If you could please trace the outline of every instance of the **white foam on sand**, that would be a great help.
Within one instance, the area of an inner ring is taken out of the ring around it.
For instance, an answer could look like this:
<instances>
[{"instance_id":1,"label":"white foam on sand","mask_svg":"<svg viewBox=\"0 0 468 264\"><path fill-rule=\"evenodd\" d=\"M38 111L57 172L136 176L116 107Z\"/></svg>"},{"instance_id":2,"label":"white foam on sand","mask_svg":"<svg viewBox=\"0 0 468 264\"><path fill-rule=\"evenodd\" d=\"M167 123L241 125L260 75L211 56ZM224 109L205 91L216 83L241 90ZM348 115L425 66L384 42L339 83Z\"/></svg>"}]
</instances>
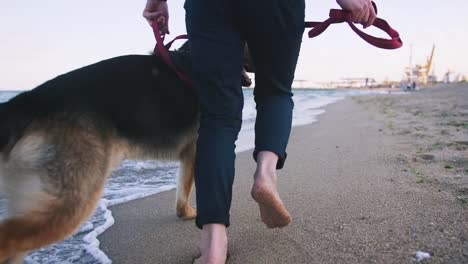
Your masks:
<instances>
[{"instance_id":1,"label":"white foam on sand","mask_svg":"<svg viewBox=\"0 0 468 264\"><path fill-rule=\"evenodd\" d=\"M96 228L85 236L84 235L83 241L89 244L84 249L93 256L98 261L103 264L108 264L112 263L108 256L99 248L100 242L97 237L109 228L114 224L115 220L112 215L112 212L107 207L127 202L133 200L143 198L155 194L166 191L171 190L175 188L175 186L171 186L167 185L169 186L164 186L149 192L143 193L136 193L118 199L108 200L104 198L100 200L99 206L104 212L105 223L100 226Z\"/></svg>"},{"instance_id":2,"label":"white foam on sand","mask_svg":"<svg viewBox=\"0 0 468 264\"><path fill-rule=\"evenodd\" d=\"M100 242L97 237L113 225L115 221L112 215L112 212L107 208L110 206L116 205L155 194L173 189L176 187L168 185L169 186L163 186L154 190L144 193L136 193L117 199L109 200L105 199L101 199L99 205L100 209L104 211L104 215L105 221L102 225L96 228L83 237L84 242L88 243L88 246L85 247L85 250L93 256L98 261L103 264L108 264L112 263L108 256L99 248ZM90 227L89 225L84 227Z\"/></svg>"},{"instance_id":3,"label":"white foam on sand","mask_svg":"<svg viewBox=\"0 0 468 264\"><path fill-rule=\"evenodd\" d=\"M96 237L101 234L106 230L113 225L115 221L110 210L107 207L109 203L109 200L101 199L99 206L101 209L105 211L104 215L105 223L95 229L83 237L83 241L89 244L84 249L89 253L96 259L103 264L109 264L113 262L104 253L104 252L99 249L100 242Z\"/></svg>"}]
</instances>

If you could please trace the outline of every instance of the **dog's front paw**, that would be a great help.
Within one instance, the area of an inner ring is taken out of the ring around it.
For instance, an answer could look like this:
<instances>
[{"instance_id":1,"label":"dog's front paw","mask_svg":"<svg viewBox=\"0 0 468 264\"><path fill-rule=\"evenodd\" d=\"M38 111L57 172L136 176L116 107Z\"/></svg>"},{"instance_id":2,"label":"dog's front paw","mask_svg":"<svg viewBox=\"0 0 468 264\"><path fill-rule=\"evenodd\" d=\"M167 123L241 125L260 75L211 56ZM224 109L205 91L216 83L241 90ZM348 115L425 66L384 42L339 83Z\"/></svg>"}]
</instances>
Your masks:
<instances>
[{"instance_id":1,"label":"dog's front paw","mask_svg":"<svg viewBox=\"0 0 468 264\"><path fill-rule=\"evenodd\" d=\"M190 206L183 206L185 207L177 208L177 216L183 219L184 220L192 220L196 218L197 213L196 209Z\"/></svg>"}]
</instances>

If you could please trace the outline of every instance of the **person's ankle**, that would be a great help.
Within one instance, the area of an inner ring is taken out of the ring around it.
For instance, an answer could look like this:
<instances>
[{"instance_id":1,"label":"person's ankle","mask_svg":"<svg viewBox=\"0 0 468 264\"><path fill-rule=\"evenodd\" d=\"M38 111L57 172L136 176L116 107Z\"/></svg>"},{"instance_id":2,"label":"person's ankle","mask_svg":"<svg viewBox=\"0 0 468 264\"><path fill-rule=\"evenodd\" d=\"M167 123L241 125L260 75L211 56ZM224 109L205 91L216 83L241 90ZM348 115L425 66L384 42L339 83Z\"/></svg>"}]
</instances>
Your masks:
<instances>
[{"instance_id":1,"label":"person's ankle","mask_svg":"<svg viewBox=\"0 0 468 264\"><path fill-rule=\"evenodd\" d=\"M205 224L207 225L203 225L202 234L202 239L208 239L209 241L216 240L226 240L227 242L227 237L226 226L223 224Z\"/></svg>"},{"instance_id":2,"label":"person's ankle","mask_svg":"<svg viewBox=\"0 0 468 264\"><path fill-rule=\"evenodd\" d=\"M227 235L226 228L224 224L208 224L203 226L201 233L201 238L199 243L199 247L201 255L201 263L225 263L227 256Z\"/></svg>"},{"instance_id":3,"label":"person's ankle","mask_svg":"<svg viewBox=\"0 0 468 264\"><path fill-rule=\"evenodd\" d=\"M275 174L276 172L276 167L278 160L278 156L274 152L268 151L262 151L257 154L257 166L255 174L260 176L267 175Z\"/></svg>"}]
</instances>

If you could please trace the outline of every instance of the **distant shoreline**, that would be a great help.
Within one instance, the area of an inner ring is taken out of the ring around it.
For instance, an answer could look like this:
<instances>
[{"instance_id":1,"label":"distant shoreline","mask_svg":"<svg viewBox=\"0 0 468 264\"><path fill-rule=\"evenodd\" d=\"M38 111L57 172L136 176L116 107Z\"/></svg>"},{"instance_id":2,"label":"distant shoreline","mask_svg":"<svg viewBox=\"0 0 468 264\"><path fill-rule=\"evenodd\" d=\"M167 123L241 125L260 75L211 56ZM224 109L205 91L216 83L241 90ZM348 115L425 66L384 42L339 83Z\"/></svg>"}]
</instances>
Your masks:
<instances>
[{"instance_id":1,"label":"distant shoreline","mask_svg":"<svg viewBox=\"0 0 468 264\"><path fill-rule=\"evenodd\" d=\"M1 90L0 88L0 92L19 92L28 91L32 89L26 90Z\"/></svg>"}]
</instances>

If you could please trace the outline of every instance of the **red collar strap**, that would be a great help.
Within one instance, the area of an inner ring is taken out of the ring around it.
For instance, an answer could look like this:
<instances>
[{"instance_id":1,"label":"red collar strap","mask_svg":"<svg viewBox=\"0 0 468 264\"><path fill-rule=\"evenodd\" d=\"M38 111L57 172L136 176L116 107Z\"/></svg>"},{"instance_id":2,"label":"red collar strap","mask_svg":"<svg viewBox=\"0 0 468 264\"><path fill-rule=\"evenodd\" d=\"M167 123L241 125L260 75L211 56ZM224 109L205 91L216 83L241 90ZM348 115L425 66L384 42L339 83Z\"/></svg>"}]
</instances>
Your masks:
<instances>
[{"instance_id":1,"label":"red collar strap","mask_svg":"<svg viewBox=\"0 0 468 264\"><path fill-rule=\"evenodd\" d=\"M161 36L157 21L153 21L152 26L153 32L156 39L156 45L154 49L154 54L160 56L164 62L170 69L174 71L179 78L188 86L192 86L192 80L186 75L177 69L177 67L173 63L170 58L168 51L172 45L176 40L184 39L188 39L188 35L181 35L177 37L167 44L165 46L164 43L165 35Z\"/></svg>"},{"instance_id":2,"label":"red collar strap","mask_svg":"<svg viewBox=\"0 0 468 264\"><path fill-rule=\"evenodd\" d=\"M391 37L388 39L378 38L367 34L358 29L352 22L352 18L350 13L346 11L335 9L330 10L329 18L323 22L306 22L305 24L306 28L313 28L308 32L309 38L314 38L322 33L332 24L347 22L354 32L356 33L363 39L370 44L379 48L386 49L397 49L402 47L403 43L400 38L399 33L395 30L383 19L377 18L373 24L376 27L387 33ZM375 10L377 11L377 8L374 2L372 2Z\"/></svg>"}]
</instances>

